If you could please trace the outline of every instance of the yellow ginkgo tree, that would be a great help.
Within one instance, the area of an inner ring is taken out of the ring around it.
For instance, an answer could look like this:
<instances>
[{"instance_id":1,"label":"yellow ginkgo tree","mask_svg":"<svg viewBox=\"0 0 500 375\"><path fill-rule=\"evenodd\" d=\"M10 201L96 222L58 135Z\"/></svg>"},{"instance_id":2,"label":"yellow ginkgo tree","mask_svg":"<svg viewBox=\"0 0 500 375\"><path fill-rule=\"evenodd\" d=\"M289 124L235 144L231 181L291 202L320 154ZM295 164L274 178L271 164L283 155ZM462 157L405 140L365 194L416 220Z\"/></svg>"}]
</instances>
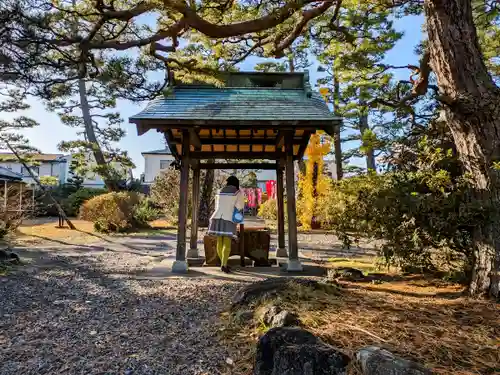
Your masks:
<instances>
[{"instance_id":1,"label":"yellow ginkgo tree","mask_svg":"<svg viewBox=\"0 0 500 375\"><path fill-rule=\"evenodd\" d=\"M316 222L317 203L320 197L327 192L329 184L327 177L323 174L324 162L324 156L328 154L330 150L330 142L325 134L316 134L312 135L305 153L307 159L305 165L306 165L305 172L299 174L299 189L300 193L299 202L299 219L304 229L311 229Z\"/></svg>"}]
</instances>

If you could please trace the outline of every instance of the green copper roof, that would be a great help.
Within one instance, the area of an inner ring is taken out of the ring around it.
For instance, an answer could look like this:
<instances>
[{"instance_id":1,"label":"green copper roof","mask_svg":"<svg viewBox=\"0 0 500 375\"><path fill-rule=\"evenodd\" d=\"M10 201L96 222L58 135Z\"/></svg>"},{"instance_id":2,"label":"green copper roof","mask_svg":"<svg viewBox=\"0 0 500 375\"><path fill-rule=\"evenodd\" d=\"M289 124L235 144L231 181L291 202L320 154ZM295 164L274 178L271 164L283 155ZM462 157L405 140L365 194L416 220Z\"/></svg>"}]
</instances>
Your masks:
<instances>
[{"instance_id":1,"label":"green copper roof","mask_svg":"<svg viewBox=\"0 0 500 375\"><path fill-rule=\"evenodd\" d=\"M197 86L180 86L175 88L165 97L154 100L140 113L130 118L131 123L143 120L211 120L228 121L232 120L253 121L317 121L327 124L340 123L340 119L334 116L319 94L309 91L306 87L302 89L284 89L276 87L268 88L257 87L231 88L220 88Z\"/></svg>"}]
</instances>

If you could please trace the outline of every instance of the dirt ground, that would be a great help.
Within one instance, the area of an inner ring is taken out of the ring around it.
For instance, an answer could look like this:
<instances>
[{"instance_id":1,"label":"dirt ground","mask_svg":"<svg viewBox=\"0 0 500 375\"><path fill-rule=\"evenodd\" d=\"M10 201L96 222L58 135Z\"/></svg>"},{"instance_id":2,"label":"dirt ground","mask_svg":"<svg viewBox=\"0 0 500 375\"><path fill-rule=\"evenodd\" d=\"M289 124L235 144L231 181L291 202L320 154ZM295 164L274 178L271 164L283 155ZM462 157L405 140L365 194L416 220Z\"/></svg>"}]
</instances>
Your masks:
<instances>
[{"instance_id":1,"label":"dirt ground","mask_svg":"<svg viewBox=\"0 0 500 375\"><path fill-rule=\"evenodd\" d=\"M414 360L431 368L436 375L483 375L500 373L500 304L491 301L470 299L463 295L464 287L421 275L404 276L377 274L364 281L339 281L341 288L330 293L304 288L292 289L274 299L261 301L255 308L257 312L267 305L275 304L298 315L301 325L352 358L357 350L366 346L379 346L405 358ZM230 348L230 355L236 359L235 368L227 374L242 375L251 373L257 339L270 328L259 324L253 326L241 325L229 315L223 342ZM349 369L349 375L360 375L361 371L352 365Z\"/></svg>"},{"instance_id":2,"label":"dirt ground","mask_svg":"<svg viewBox=\"0 0 500 375\"><path fill-rule=\"evenodd\" d=\"M0 277L0 374L125 374L129 375L168 374L204 375L223 374L246 375L250 373L256 340L266 327L234 326L225 311L234 292L243 285L270 275L241 270L230 278L217 271L204 273L193 269L187 277L173 275L162 265L175 259L176 231L163 222L154 223L152 230L129 235L107 236L94 232L91 223L74 220L77 231L56 228L57 220L43 220L24 224L12 240L25 265L11 270ZM377 276L377 282L343 282L342 292L332 295L293 291L281 302L297 311L303 325L331 344L341 348L349 354L363 345L380 345L407 358L413 358L432 368L437 374L480 375L500 373L500 309L498 303L464 298L462 286L416 275L403 277L393 274ZM302 234L298 236L302 260L325 267L354 266L367 273L377 272L373 258L375 250L367 243L346 253L332 235L319 233Z\"/></svg>"}]
</instances>

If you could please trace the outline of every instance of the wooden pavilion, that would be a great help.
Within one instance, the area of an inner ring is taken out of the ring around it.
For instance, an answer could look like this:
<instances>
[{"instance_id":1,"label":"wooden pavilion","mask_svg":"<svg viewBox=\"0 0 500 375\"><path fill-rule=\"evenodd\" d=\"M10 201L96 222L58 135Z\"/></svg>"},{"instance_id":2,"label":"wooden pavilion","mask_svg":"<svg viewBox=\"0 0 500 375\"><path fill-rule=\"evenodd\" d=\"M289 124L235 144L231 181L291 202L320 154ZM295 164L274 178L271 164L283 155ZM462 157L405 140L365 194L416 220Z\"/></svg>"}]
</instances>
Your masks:
<instances>
[{"instance_id":1,"label":"wooden pavilion","mask_svg":"<svg viewBox=\"0 0 500 375\"><path fill-rule=\"evenodd\" d=\"M302 267L298 255L294 162L303 157L311 135L320 129L332 136L335 126L341 125L341 119L334 117L320 95L312 91L307 73L276 73L237 72L233 73L221 73L222 88L204 84L176 85L163 97L152 101L143 111L128 120L136 125L139 136L152 129L164 134L169 147L176 159L180 162L181 172L178 230L176 257L172 271L180 273L187 272L186 249L186 230L187 214L189 170L193 169L193 207L198 207L201 169L271 169L277 171L278 241L277 257L288 257L287 271L301 271ZM188 258L198 257L197 242L197 210L192 210L192 226ZM283 171L286 171L286 194L287 198L289 249L285 248L284 184Z\"/></svg>"}]
</instances>

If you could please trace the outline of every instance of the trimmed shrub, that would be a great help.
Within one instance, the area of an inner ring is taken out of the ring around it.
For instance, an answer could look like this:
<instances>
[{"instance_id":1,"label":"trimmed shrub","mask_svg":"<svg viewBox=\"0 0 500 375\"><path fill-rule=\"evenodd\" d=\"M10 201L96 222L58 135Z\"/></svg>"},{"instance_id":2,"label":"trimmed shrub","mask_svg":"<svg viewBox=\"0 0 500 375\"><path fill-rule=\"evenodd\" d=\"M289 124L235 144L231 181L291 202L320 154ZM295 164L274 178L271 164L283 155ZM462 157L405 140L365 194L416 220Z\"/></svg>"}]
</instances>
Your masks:
<instances>
[{"instance_id":1,"label":"trimmed shrub","mask_svg":"<svg viewBox=\"0 0 500 375\"><path fill-rule=\"evenodd\" d=\"M165 219L173 223L177 222L178 218L178 214L180 190L180 171L175 170L172 166L164 171L160 175L156 177L151 187L150 193L151 201L155 206L161 208L162 212L165 217ZM191 209L191 192L192 182L190 179L189 184L189 190L184 194L188 194L188 215L190 215Z\"/></svg>"},{"instance_id":2,"label":"trimmed shrub","mask_svg":"<svg viewBox=\"0 0 500 375\"><path fill-rule=\"evenodd\" d=\"M143 227L146 223L138 221L135 215L137 207L139 206L142 196L134 192L112 192L97 196L87 201L81 206L79 216L82 220L92 221L96 230L102 232L124 232Z\"/></svg>"},{"instance_id":3,"label":"trimmed shrub","mask_svg":"<svg viewBox=\"0 0 500 375\"><path fill-rule=\"evenodd\" d=\"M383 241L380 251L386 262L405 268L409 266L425 269L432 269L455 265L468 269L472 257L471 234L476 225L480 225L489 215L480 208L473 205L467 198L467 181L463 178L453 179L447 171L398 172L379 175L368 175L350 178L332 184L329 192L320 203L320 217L323 227L334 230L348 248L353 240L362 236Z\"/></svg>"},{"instance_id":4,"label":"trimmed shrub","mask_svg":"<svg viewBox=\"0 0 500 375\"><path fill-rule=\"evenodd\" d=\"M68 216L77 216L80 208L83 203L92 198L106 193L108 191L104 189L81 188L75 192L69 195L63 202L63 207L65 211Z\"/></svg>"},{"instance_id":5,"label":"trimmed shrub","mask_svg":"<svg viewBox=\"0 0 500 375\"><path fill-rule=\"evenodd\" d=\"M161 210L155 207L153 203L151 202L150 198L143 198L140 202L135 209L134 216L137 222L142 224L147 225L148 222L153 221L157 219L161 216Z\"/></svg>"},{"instance_id":6,"label":"trimmed shrub","mask_svg":"<svg viewBox=\"0 0 500 375\"><path fill-rule=\"evenodd\" d=\"M277 220L277 203L276 199L268 199L268 200L262 203L259 208L258 212L258 216L266 220Z\"/></svg>"},{"instance_id":7,"label":"trimmed shrub","mask_svg":"<svg viewBox=\"0 0 500 375\"><path fill-rule=\"evenodd\" d=\"M259 206L258 215L260 218L271 221L277 221L277 200L275 199L269 199L265 201ZM285 210L284 208L285 217L285 221L286 223L287 219L286 200L284 200Z\"/></svg>"}]
</instances>

